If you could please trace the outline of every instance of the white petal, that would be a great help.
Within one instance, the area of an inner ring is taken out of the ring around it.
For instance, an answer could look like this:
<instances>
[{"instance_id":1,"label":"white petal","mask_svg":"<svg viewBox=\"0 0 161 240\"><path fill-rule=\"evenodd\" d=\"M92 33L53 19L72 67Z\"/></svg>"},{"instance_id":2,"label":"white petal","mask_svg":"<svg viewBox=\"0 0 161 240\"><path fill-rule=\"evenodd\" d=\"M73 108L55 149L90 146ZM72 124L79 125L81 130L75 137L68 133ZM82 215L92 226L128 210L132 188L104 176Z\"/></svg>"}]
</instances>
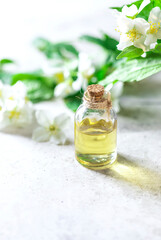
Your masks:
<instances>
[{"instance_id":1,"label":"white petal","mask_svg":"<svg viewBox=\"0 0 161 240\"><path fill-rule=\"evenodd\" d=\"M10 125L10 121L6 113L4 111L3 113L3 109L0 113L0 129L5 129Z\"/></svg>"},{"instance_id":2,"label":"white petal","mask_svg":"<svg viewBox=\"0 0 161 240\"><path fill-rule=\"evenodd\" d=\"M64 81L64 83L61 83L56 86L54 92L54 96L57 97L65 97L65 91L67 87L67 85Z\"/></svg>"},{"instance_id":3,"label":"white petal","mask_svg":"<svg viewBox=\"0 0 161 240\"><path fill-rule=\"evenodd\" d=\"M72 80L68 79L70 80L68 80L65 82L59 84L55 87L54 94L55 97L59 97L63 98L72 94L76 92L75 91L72 86Z\"/></svg>"},{"instance_id":4,"label":"white petal","mask_svg":"<svg viewBox=\"0 0 161 240\"><path fill-rule=\"evenodd\" d=\"M81 73L78 73L78 77L76 81L73 82L72 86L75 91L80 91L82 89L85 91L88 85L88 79L84 77Z\"/></svg>"},{"instance_id":5,"label":"white petal","mask_svg":"<svg viewBox=\"0 0 161 240\"><path fill-rule=\"evenodd\" d=\"M36 141L41 142L49 141L50 139L50 132L48 131L43 127L40 127L36 128L33 132L32 139Z\"/></svg>"},{"instance_id":6,"label":"white petal","mask_svg":"<svg viewBox=\"0 0 161 240\"><path fill-rule=\"evenodd\" d=\"M132 21L134 21L134 25L137 31L142 34L145 35L149 29L150 28L150 24L145 20L142 18L137 18Z\"/></svg>"},{"instance_id":7,"label":"white petal","mask_svg":"<svg viewBox=\"0 0 161 240\"><path fill-rule=\"evenodd\" d=\"M114 109L116 112L117 114L120 110L119 99L115 99L112 101L112 105Z\"/></svg>"},{"instance_id":8,"label":"white petal","mask_svg":"<svg viewBox=\"0 0 161 240\"><path fill-rule=\"evenodd\" d=\"M121 96L123 92L123 84L124 86L123 82L118 82L116 83L115 83L110 91L111 93L112 99L115 99Z\"/></svg>"},{"instance_id":9,"label":"white petal","mask_svg":"<svg viewBox=\"0 0 161 240\"><path fill-rule=\"evenodd\" d=\"M132 4L134 5L132 5L129 7L128 7L125 5L122 10L122 13L126 16L131 16L131 17L137 14L138 10L136 6L137 5Z\"/></svg>"},{"instance_id":10,"label":"white petal","mask_svg":"<svg viewBox=\"0 0 161 240\"><path fill-rule=\"evenodd\" d=\"M32 123L33 117L33 110L32 105L28 104L23 104L25 105L21 107L20 110L20 115L17 121L17 124L22 127L23 127Z\"/></svg>"},{"instance_id":11,"label":"white petal","mask_svg":"<svg viewBox=\"0 0 161 240\"><path fill-rule=\"evenodd\" d=\"M7 98L8 99L9 96L10 98L10 94L12 90L11 91L12 87L10 85L4 84L5 85L1 85L1 98L4 102Z\"/></svg>"},{"instance_id":12,"label":"white petal","mask_svg":"<svg viewBox=\"0 0 161 240\"><path fill-rule=\"evenodd\" d=\"M132 41L130 41L130 40L127 36L126 34L122 34L120 37L120 41L118 45L117 46L118 50L123 50L123 49L132 45L133 45Z\"/></svg>"},{"instance_id":13,"label":"white petal","mask_svg":"<svg viewBox=\"0 0 161 240\"><path fill-rule=\"evenodd\" d=\"M105 92L106 90L107 92L111 90L113 86L113 83L108 84L105 88Z\"/></svg>"},{"instance_id":14,"label":"white petal","mask_svg":"<svg viewBox=\"0 0 161 240\"><path fill-rule=\"evenodd\" d=\"M117 22L120 33L126 33L131 29L134 27L134 21L132 19L125 17L120 17L122 18L118 18Z\"/></svg>"},{"instance_id":15,"label":"white petal","mask_svg":"<svg viewBox=\"0 0 161 240\"><path fill-rule=\"evenodd\" d=\"M95 68L94 67L90 67L86 72L87 73L85 73L87 77L88 77L92 76L95 70Z\"/></svg>"},{"instance_id":16,"label":"white petal","mask_svg":"<svg viewBox=\"0 0 161 240\"><path fill-rule=\"evenodd\" d=\"M138 39L135 41L134 42L134 46L138 48L140 48L145 52L149 50L149 46L148 46L144 44L145 40L145 38L143 35L142 37Z\"/></svg>"},{"instance_id":17,"label":"white petal","mask_svg":"<svg viewBox=\"0 0 161 240\"><path fill-rule=\"evenodd\" d=\"M55 126L61 129L67 128L66 127L69 125L70 121L70 117L65 113L61 113L63 114L58 114L60 115L56 116L54 120Z\"/></svg>"},{"instance_id":18,"label":"white petal","mask_svg":"<svg viewBox=\"0 0 161 240\"><path fill-rule=\"evenodd\" d=\"M30 124L32 124L31 123L33 119L33 112L32 105L28 104L26 104L21 102L18 105L16 101L6 100L5 104L3 107L2 111L2 115L1 122L0 121L1 128L4 128L5 126L18 127L24 127Z\"/></svg>"},{"instance_id":19,"label":"white petal","mask_svg":"<svg viewBox=\"0 0 161 240\"><path fill-rule=\"evenodd\" d=\"M85 91L87 88L88 84L88 80L85 78L83 78L82 87L83 90Z\"/></svg>"},{"instance_id":20,"label":"white petal","mask_svg":"<svg viewBox=\"0 0 161 240\"><path fill-rule=\"evenodd\" d=\"M13 85L12 89L13 87L13 91L15 91L15 93L19 94L17 95L25 96L26 94L26 90L27 92L26 86L20 81L19 81L14 85Z\"/></svg>"},{"instance_id":21,"label":"white petal","mask_svg":"<svg viewBox=\"0 0 161 240\"><path fill-rule=\"evenodd\" d=\"M57 131L50 137L50 141L54 143L55 144L65 144L66 140L67 140L67 138L65 134L66 133L64 133L61 131Z\"/></svg>"},{"instance_id":22,"label":"white petal","mask_svg":"<svg viewBox=\"0 0 161 240\"><path fill-rule=\"evenodd\" d=\"M86 53L79 53L79 62L78 71L81 72L88 71L88 70L92 65L92 63L89 57Z\"/></svg>"},{"instance_id":23,"label":"white petal","mask_svg":"<svg viewBox=\"0 0 161 240\"><path fill-rule=\"evenodd\" d=\"M152 9L150 13L148 21L154 23L158 23L160 21L161 17L161 11L159 7L156 7Z\"/></svg>"},{"instance_id":24,"label":"white petal","mask_svg":"<svg viewBox=\"0 0 161 240\"><path fill-rule=\"evenodd\" d=\"M146 40L145 41L145 45L149 46L150 45L153 43L155 43L157 40L156 34L147 34Z\"/></svg>"},{"instance_id":25,"label":"white petal","mask_svg":"<svg viewBox=\"0 0 161 240\"><path fill-rule=\"evenodd\" d=\"M4 90L4 99L7 99L20 101L25 100L25 98L27 94L27 90L25 85L20 81L18 81L15 85L11 86L7 85L5 85Z\"/></svg>"},{"instance_id":26,"label":"white petal","mask_svg":"<svg viewBox=\"0 0 161 240\"><path fill-rule=\"evenodd\" d=\"M78 75L78 77L76 81L73 82L72 86L75 91L80 91L82 86L83 80L82 76L79 72Z\"/></svg>"},{"instance_id":27,"label":"white petal","mask_svg":"<svg viewBox=\"0 0 161 240\"><path fill-rule=\"evenodd\" d=\"M150 49L154 49L157 44L157 42L150 44Z\"/></svg>"},{"instance_id":28,"label":"white petal","mask_svg":"<svg viewBox=\"0 0 161 240\"><path fill-rule=\"evenodd\" d=\"M53 116L49 111L45 110L40 110L36 111L35 115L38 123L42 126L48 128L53 122Z\"/></svg>"}]
</instances>

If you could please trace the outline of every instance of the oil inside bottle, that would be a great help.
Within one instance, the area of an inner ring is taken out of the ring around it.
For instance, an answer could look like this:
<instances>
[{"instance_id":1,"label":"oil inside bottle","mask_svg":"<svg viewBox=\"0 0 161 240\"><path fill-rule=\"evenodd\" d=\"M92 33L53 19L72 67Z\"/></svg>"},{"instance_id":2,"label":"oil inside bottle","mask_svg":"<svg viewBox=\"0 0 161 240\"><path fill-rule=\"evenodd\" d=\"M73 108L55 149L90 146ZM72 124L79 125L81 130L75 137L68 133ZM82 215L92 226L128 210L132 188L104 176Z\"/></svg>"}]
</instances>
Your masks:
<instances>
[{"instance_id":1,"label":"oil inside bottle","mask_svg":"<svg viewBox=\"0 0 161 240\"><path fill-rule=\"evenodd\" d=\"M75 141L76 159L83 165L87 167L95 169L102 168L105 166L112 164L116 159L117 153L116 154L116 149L117 125L117 121L113 122L111 121L107 121L103 119L99 120L86 118L80 122L76 122L75 125Z\"/></svg>"}]
</instances>

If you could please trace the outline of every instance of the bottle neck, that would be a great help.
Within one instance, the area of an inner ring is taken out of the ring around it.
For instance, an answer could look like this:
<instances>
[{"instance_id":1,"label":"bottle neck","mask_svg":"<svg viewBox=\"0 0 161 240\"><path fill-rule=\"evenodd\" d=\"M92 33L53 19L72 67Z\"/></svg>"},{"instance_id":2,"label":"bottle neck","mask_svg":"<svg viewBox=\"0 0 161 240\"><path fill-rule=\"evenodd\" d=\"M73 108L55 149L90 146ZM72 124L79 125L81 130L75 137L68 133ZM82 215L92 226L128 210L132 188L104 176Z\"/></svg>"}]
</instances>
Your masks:
<instances>
[{"instance_id":1,"label":"bottle neck","mask_svg":"<svg viewBox=\"0 0 161 240\"><path fill-rule=\"evenodd\" d=\"M83 98L83 102L87 108L94 109L106 109L110 110L112 107L112 103L110 97L110 93L104 94L103 96L99 97L89 97L87 90L84 94Z\"/></svg>"}]
</instances>

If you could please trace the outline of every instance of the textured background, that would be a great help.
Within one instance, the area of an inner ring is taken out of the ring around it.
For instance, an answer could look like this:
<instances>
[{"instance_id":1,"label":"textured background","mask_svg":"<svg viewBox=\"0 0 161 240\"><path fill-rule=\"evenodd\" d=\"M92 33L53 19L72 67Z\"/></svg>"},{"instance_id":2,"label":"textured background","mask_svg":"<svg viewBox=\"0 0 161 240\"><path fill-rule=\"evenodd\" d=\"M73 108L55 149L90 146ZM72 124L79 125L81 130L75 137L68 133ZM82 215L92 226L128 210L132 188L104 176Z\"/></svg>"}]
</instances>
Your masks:
<instances>
[{"instance_id":1,"label":"textured background","mask_svg":"<svg viewBox=\"0 0 161 240\"><path fill-rule=\"evenodd\" d=\"M31 141L31 130L12 132L14 134L0 133L0 240L106 240L142 240L161 239L161 133L161 80L159 74L138 84L131 84L126 87L124 95L121 99L122 109L118 118L118 163L108 170L96 171L89 170L79 165L74 159L73 130L71 128L71 144L66 146L55 146L49 143L38 143ZM41 63L41 57L30 45L33 38L40 35L53 39L75 38L82 33L98 33L99 28L105 30L114 36L114 20L108 12L107 7L124 1L84 1L24 1L15 0L15 1L5 1L2 5L0 20L1 28L1 47L0 51L3 57L14 57L19 63L19 67L23 69L34 67ZM40 107L64 111L65 107L62 102L47 102L36 105Z\"/></svg>"}]
</instances>

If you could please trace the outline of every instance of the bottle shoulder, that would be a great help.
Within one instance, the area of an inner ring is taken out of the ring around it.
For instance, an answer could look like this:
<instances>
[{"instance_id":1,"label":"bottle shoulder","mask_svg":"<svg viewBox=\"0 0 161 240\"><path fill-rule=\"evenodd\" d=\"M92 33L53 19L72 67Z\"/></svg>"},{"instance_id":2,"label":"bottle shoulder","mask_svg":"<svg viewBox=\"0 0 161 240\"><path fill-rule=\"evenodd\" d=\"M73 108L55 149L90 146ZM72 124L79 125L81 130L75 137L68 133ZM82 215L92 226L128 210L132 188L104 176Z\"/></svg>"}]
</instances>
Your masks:
<instances>
[{"instance_id":1,"label":"bottle shoulder","mask_svg":"<svg viewBox=\"0 0 161 240\"><path fill-rule=\"evenodd\" d=\"M77 110L75 114L75 120L80 122L81 121L86 118L94 119L98 120L103 119L107 121L112 120L117 120L117 115L114 109L112 107L110 110L106 108L107 109L91 109L86 107L85 104L81 104Z\"/></svg>"}]
</instances>

